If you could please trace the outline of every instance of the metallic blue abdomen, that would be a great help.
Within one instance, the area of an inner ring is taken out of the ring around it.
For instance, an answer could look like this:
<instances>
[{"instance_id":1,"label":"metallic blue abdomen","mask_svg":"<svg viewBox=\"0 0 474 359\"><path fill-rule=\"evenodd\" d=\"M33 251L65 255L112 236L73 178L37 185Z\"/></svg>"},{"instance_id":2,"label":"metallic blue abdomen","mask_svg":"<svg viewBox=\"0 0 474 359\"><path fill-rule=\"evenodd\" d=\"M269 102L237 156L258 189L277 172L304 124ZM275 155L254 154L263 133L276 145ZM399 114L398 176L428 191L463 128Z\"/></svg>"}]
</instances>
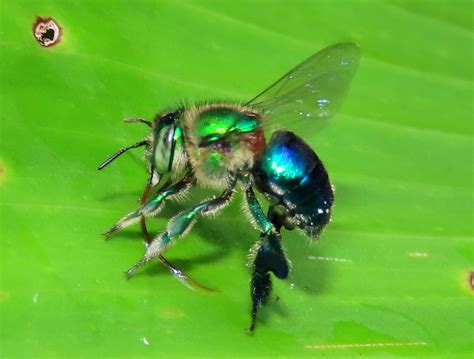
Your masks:
<instances>
[{"instance_id":1,"label":"metallic blue abdomen","mask_svg":"<svg viewBox=\"0 0 474 359\"><path fill-rule=\"evenodd\" d=\"M322 163L311 147L290 131L278 131L273 133L272 137L266 148L254 166L253 172L257 187L274 202L286 208L290 220L312 237L317 236L323 227L329 222L331 209L333 201L333 193L327 172Z\"/></svg>"}]
</instances>

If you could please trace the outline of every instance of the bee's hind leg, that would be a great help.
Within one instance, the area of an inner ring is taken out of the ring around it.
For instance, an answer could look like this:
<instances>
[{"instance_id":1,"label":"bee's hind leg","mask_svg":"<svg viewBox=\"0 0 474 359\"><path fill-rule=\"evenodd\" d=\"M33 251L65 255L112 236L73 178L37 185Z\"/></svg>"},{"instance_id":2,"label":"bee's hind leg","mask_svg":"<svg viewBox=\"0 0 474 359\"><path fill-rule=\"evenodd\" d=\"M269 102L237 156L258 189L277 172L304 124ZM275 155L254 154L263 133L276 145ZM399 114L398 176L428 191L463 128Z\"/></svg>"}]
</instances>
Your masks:
<instances>
[{"instance_id":1,"label":"bee's hind leg","mask_svg":"<svg viewBox=\"0 0 474 359\"><path fill-rule=\"evenodd\" d=\"M289 272L289 264L283 250L281 243L281 235L278 233L270 233L268 234L261 234L260 240L254 248L254 258L251 264L253 268L252 276L250 281L252 305L251 324L248 331L254 331L258 309L263 305L267 303L272 287L270 271L279 279L287 279Z\"/></svg>"},{"instance_id":2,"label":"bee's hind leg","mask_svg":"<svg viewBox=\"0 0 474 359\"><path fill-rule=\"evenodd\" d=\"M284 279L288 277L290 267L282 246L280 230L284 223L284 216L281 216L276 213L273 206L270 207L267 216L265 216L250 184L247 182L246 191L246 198L250 213L253 221L261 232L259 242L251 249L251 261L250 265L253 270L250 284L252 304L251 321L249 329L252 332L255 328L257 313L259 308L266 303L271 292L272 284L271 282L270 271L279 279Z\"/></svg>"}]
</instances>

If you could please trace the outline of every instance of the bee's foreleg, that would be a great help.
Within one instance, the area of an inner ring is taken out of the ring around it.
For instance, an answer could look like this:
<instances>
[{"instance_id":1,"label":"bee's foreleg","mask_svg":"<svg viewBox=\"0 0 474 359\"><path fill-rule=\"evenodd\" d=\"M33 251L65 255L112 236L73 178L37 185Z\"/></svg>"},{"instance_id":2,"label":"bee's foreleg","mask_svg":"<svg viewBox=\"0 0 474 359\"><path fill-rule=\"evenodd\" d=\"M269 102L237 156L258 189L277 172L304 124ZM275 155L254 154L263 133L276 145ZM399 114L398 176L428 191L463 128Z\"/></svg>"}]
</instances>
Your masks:
<instances>
[{"instance_id":1,"label":"bee's foreleg","mask_svg":"<svg viewBox=\"0 0 474 359\"><path fill-rule=\"evenodd\" d=\"M142 216L148 217L157 215L161 211L163 202L168 198L186 191L190 186L192 182L192 174L188 173L183 179L176 183L159 191L148 201L140 208L128 214L122 218L112 227L108 231L103 234L108 237L115 232L139 221Z\"/></svg>"},{"instance_id":2,"label":"bee's foreleg","mask_svg":"<svg viewBox=\"0 0 474 359\"><path fill-rule=\"evenodd\" d=\"M187 210L181 212L170 220L167 225L166 231L159 234L150 244L147 248L143 257L142 260L129 269L126 273L127 276L131 276L135 271L152 259L162 254L164 250L171 246L174 242L175 238L185 235L196 221L198 215L213 214L225 207L230 201L234 192L235 181L232 181L228 188L219 196L202 202L194 206Z\"/></svg>"}]
</instances>

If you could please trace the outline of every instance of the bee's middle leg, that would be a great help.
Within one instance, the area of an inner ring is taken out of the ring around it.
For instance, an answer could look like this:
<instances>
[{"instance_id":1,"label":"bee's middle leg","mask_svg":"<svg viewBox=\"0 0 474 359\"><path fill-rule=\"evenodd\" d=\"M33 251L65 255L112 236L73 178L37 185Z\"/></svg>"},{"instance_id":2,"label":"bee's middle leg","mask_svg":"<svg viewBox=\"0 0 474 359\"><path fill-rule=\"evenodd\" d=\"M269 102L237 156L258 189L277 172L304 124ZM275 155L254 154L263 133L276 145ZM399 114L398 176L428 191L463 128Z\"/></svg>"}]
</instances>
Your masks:
<instances>
[{"instance_id":1,"label":"bee's middle leg","mask_svg":"<svg viewBox=\"0 0 474 359\"><path fill-rule=\"evenodd\" d=\"M187 210L181 212L170 220L167 225L166 230L158 235L148 246L142 259L127 271L126 275L130 277L135 271L152 259L160 255L173 244L176 238L182 236L193 227L192 226L196 221L198 214L210 214L215 213L227 205L230 201L234 192L235 179L224 192L219 196L202 202L194 206Z\"/></svg>"}]
</instances>

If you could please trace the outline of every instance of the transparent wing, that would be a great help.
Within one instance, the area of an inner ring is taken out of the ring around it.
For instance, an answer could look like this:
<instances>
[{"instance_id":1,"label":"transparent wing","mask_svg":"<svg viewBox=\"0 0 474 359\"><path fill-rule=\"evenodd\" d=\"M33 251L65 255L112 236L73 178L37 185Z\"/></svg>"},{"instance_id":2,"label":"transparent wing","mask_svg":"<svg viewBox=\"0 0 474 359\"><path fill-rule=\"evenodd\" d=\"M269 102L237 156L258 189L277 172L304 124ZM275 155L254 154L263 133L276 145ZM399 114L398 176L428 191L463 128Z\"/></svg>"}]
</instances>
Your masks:
<instances>
[{"instance_id":1,"label":"transparent wing","mask_svg":"<svg viewBox=\"0 0 474 359\"><path fill-rule=\"evenodd\" d=\"M322 126L339 108L348 91L350 82L358 66L360 55L359 47L353 43L341 43L326 48L312 56L294 68L268 88L251 100L247 104L263 113L265 117L264 123L265 130L273 130L277 128L284 128L300 134L309 129L313 132Z\"/></svg>"}]
</instances>

